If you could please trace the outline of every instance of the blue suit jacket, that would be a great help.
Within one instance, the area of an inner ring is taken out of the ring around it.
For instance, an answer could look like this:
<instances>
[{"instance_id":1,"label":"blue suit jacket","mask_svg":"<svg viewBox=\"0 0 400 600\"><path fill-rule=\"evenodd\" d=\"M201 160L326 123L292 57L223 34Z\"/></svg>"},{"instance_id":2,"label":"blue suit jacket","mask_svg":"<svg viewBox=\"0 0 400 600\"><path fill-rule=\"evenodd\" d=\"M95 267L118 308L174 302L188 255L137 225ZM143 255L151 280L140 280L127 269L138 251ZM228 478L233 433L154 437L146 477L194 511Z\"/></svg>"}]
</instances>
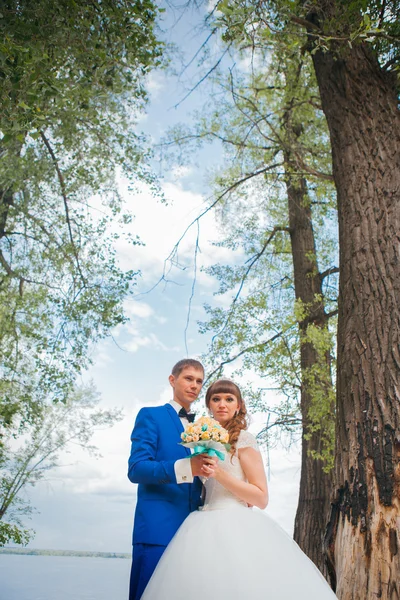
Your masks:
<instances>
[{"instance_id":1,"label":"blue suit jacket","mask_svg":"<svg viewBox=\"0 0 400 600\"><path fill-rule=\"evenodd\" d=\"M161 407L144 408L139 411L131 438L132 444L129 462L128 476L131 482L138 483L138 494L133 533L133 543L138 543L167 545L189 513L197 509L201 502L201 493L202 485L199 478L195 477L193 484L177 484L173 465L178 459L186 457L191 452L179 444L183 427L180 419L175 410L169 403Z\"/></svg>"}]
</instances>

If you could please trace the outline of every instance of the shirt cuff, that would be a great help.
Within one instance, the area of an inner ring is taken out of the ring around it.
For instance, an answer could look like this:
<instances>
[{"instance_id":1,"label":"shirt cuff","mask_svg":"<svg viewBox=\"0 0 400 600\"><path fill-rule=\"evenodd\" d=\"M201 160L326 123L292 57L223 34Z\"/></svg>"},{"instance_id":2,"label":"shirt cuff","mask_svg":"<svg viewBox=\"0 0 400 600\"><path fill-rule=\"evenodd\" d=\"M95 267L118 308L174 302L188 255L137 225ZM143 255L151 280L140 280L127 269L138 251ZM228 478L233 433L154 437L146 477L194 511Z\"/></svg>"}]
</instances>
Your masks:
<instances>
[{"instance_id":1,"label":"shirt cuff","mask_svg":"<svg viewBox=\"0 0 400 600\"><path fill-rule=\"evenodd\" d=\"M178 460L174 463L174 467L177 484L186 483L193 483L194 478L192 472L191 467L191 463L190 459L184 458Z\"/></svg>"}]
</instances>

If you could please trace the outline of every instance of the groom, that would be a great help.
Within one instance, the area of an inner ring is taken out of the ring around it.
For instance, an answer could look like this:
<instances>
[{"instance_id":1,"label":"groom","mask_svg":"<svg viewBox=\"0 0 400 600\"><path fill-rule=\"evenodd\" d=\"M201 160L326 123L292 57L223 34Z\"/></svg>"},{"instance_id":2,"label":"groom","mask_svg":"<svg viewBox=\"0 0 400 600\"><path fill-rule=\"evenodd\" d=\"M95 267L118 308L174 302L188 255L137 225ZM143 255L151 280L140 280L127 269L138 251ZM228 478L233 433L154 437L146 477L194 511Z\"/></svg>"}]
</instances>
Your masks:
<instances>
[{"instance_id":1,"label":"groom","mask_svg":"<svg viewBox=\"0 0 400 600\"><path fill-rule=\"evenodd\" d=\"M131 438L132 444L128 467L128 476L131 482L139 484L136 510L134 522L132 563L129 600L139 600L164 550L186 517L200 506L202 485L198 477L204 473L204 466L215 466L215 461L206 455L198 455L186 458L191 452L179 444L181 432L194 417L190 412L190 407L200 393L204 378L204 368L199 361L191 359L182 359L173 368L168 380L173 389L173 400L164 406L143 408L139 411Z\"/></svg>"}]
</instances>

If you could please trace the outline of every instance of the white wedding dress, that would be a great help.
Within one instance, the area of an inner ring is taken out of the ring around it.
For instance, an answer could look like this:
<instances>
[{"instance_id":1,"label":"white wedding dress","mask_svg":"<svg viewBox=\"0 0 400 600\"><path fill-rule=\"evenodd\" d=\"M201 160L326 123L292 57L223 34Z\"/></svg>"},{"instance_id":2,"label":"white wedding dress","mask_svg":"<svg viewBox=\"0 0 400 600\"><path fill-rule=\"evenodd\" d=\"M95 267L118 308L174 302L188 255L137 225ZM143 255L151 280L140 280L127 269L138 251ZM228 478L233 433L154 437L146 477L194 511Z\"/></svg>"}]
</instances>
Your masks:
<instances>
[{"instance_id":1,"label":"white wedding dress","mask_svg":"<svg viewBox=\"0 0 400 600\"><path fill-rule=\"evenodd\" d=\"M141 600L203 600L207 597L223 600L334 600L336 596L316 567L277 523L265 514L247 507L246 503L239 499L212 478L205 481L206 499L203 509L190 514L173 538L163 555L143 595ZM238 459L228 454L220 466L238 479L246 480ZM257 442L249 432L241 431L236 449L250 446L258 450Z\"/></svg>"}]
</instances>

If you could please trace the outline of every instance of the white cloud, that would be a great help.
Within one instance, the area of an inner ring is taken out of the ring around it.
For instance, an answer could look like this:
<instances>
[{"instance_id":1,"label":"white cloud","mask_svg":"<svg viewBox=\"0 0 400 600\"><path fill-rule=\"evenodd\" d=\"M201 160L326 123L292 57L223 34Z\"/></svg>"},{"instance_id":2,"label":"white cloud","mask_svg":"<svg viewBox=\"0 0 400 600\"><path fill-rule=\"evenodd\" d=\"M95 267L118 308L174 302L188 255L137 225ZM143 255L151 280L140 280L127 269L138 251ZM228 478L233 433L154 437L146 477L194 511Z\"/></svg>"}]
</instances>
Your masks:
<instances>
[{"instance_id":1,"label":"white cloud","mask_svg":"<svg viewBox=\"0 0 400 600\"><path fill-rule=\"evenodd\" d=\"M186 165L178 165L174 167L173 167L170 173L170 176L172 180L179 180L190 176L194 171L193 167L190 167Z\"/></svg>"},{"instance_id":2,"label":"white cloud","mask_svg":"<svg viewBox=\"0 0 400 600\"><path fill-rule=\"evenodd\" d=\"M155 315L155 320L161 325L167 324L168 320L166 317L162 316Z\"/></svg>"},{"instance_id":3,"label":"white cloud","mask_svg":"<svg viewBox=\"0 0 400 600\"><path fill-rule=\"evenodd\" d=\"M142 276L138 286L139 292L147 290L162 277L165 268L168 272L168 278L176 281L192 279L198 226L190 224L207 208L202 195L186 189L179 183L166 182L162 187L168 204L164 205L152 195L150 190L143 186L134 196L127 189L126 185L122 184L122 191L129 207L135 216L130 228L131 232L139 235L145 246L133 246L121 237L116 243L123 268L141 269ZM210 241L217 239L219 234L214 214L211 210L200 219L199 251L197 256L198 268L197 278L202 284L215 285L214 280L200 270L200 266L213 264L217 261L228 261L232 254L225 249L213 246ZM179 241L179 245L171 263L165 263Z\"/></svg>"},{"instance_id":4,"label":"white cloud","mask_svg":"<svg viewBox=\"0 0 400 600\"><path fill-rule=\"evenodd\" d=\"M125 314L129 317L139 317L142 319L148 318L154 314L154 310L150 305L143 302L140 302L136 300L129 299L124 302L124 308Z\"/></svg>"},{"instance_id":5,"label":"white cloud","mask_svg":"<svg viewBox=\"0 0 400 600\"><path fill-rule=\"evenodd\" d=\"M146 87L151 96L153 101L157 99L165 88L166 84L166 79L165 74L161 71L151 71L148 75L146 79Z\"/></svg>"},{"instance_id":6,"label":"white cloud","mask_svg":"<svg viewBox=\"0 0 400 600\"><path fill-rule=\"evenodd\" d=\"M122 333L120 336L121 347L128 352L137 352L140 348L147 347L157 350L166 351L179 351L179 346L169 346L163 343L155 333L148 330L143 331L143 325L140 321L132 322L132 321L125 324L122 328Z\"/></svg>"},{"instance_id":7,"label":"white cloud","mask_svg":"<svg viewBox=\"0 0 400 600\"><path fill-rule=\"evenodd\" d=\"M131 352L136 352L142 347L150 347L156 350L168 351L175 348L170 348L160 341L154 333L150 333L144 336L137 335L133 335L131 339L124 345L125 349Z\"/></svg>"},{"instance_id":8,"label":"white cloud","mask_svg":"<svg viewBox=\"0 0 400 600\"><path fill-rule=\"evenodd\" d=\"M97 368L107 368L114 360L110 352L108 352L109 343L108 339L99 343L94 350L93 358L93 362L95 363Z\"/></svg>"}]
</instances>

